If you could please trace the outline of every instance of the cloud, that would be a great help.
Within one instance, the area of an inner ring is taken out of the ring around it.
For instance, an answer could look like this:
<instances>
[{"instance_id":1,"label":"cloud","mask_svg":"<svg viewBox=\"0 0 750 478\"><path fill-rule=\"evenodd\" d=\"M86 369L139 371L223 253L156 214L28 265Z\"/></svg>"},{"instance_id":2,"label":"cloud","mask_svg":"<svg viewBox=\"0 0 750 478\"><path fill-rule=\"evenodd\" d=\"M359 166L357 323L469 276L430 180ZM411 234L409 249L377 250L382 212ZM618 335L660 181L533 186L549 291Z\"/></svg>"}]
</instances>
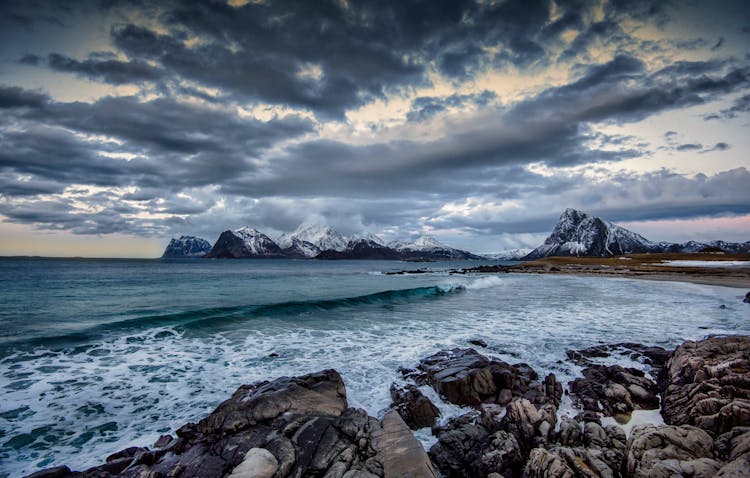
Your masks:
<instances>
[{"instance_id":1,"label":"cloud","mask_svg":"<svg viewBox=\"0 0 750 478\"><path fill-rule=\"evenodd\" d=\"M736 99L731 107L721 110L720 112L711 114L704 116L705 120L719 119L723 118L728 119L734 118L743 113L750 112L750 95L745 95Z\"/></svg>"},{"instance_id":2,"label":"cloud","mask_svg":"<svg viewBox=\"0 0 750 478\"><path fill-rule=\"evenodd\" d=\"M6 86L0 85L0 109L23 108L40 108L49 100L48 96L44 94L27 90L17 86Z\"/></svg>"},{"instance_id":3,"label":"cloud","mask_svg":"<svg viewBox=\"0 0 750 478\"><path fill-rule=\"evenodd\" d=\"M445 111L449 108L460 108L466 105L480 106L486 106L498 96L489 90L485 90L480 93L463 95L455 94L445 97L431 97L423 96L415 98L412 102L411 108L407 115L407 120L412 121L421 121L427 119Z\"/></svg>"},{"instance_id":4,"label":"cloud","mask_svg":"<svg viewBox=\"0 0 750 478\"><path fill-rule=\"evenodd\" d=\"M143 61L138 60L126 61L121 61L113 59L105 59L91 58L81 61L56 53L50 53L47 58L47 64L52 70L73 73L79 76L94 80L99 80L116 85L138 83L146 81L156 81L164 77L165 73L161 68L156 68ZM29 57L25 57L21 59L29 64Z\"/></svg>"}]
</instances>

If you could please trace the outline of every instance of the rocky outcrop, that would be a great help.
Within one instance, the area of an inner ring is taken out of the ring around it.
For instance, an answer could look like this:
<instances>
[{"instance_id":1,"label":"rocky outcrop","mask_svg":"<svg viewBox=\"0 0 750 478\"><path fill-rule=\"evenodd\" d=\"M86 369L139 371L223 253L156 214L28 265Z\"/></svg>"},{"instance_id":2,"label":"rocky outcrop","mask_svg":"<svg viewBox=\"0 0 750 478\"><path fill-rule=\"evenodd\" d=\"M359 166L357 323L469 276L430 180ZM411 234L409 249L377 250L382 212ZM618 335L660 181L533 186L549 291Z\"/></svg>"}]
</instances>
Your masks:
<instances>
[{"instance_id":1,"label":"rocky outcrop","mask_svg":"<svg viewBox=\"0 0 750 478\"><path fill-rule=\"evenodd\" d=\"M659 408L658 388L656 383L645 377L644 372L633 368L625 368L618 365L607 366L601 365L592 365L582 371L584 377L575 379L570 385L570 390L574 397L574 402L581 406L586 414L592 419L597 417L600 413L614 418L623 424L629 421L632 410L647 410Z\"/></svg>"},{"instance_id":2,"label":"rocky outcrop","mask_svg":"<svg viewBox=\"0 0 750 478\"><path fill-rule=\"evenodd\" d=\"M348 408L344 384L337 371L327 370L298 377L287 377L240 387L231 398L218 406L214 412L196 424L190 423L178 429L176 438L158 440L163 447L152 450L145 448L128 449L111 456L105 464L83 472L72 472L66 467L45 470L36 474L36 478L97 477L207 477L259 478L315 476L361 478L408 476L432 478L436 475L424 450L397 413L389 411L381 422L358 409Z\"/></svg>"},{"instance_id":3,"label":"rocky outcrop","mask_svg":"<svg viewBox=\"0 0 750 478\"><path fill-rule=\"evenodd\" d=\"M675 351L667 366L666 388L663 393L662 414L666 423L677 425L695 425L714 435L723 434L738 426L750 426L750 337L736 336L738 337L715 337L697 342L689 341L678 347Z\"/></svg>"},{"instance_id":4,"label":"rocky outcrop","mask_svg":"<svg viewBox=\"0 0 750 478\"><path fill-rule=\"evenodd\" d=\"M743 300L744 303L750 303L750 292L748 292L745 296Z\"/></svg>"},{"instance_id":5,"label":"rocky outcrop","mask_svg":"<svg viewBox=\"0 0 750 478\"><path fill-rule=\"evenodd\" d=\"M683 426L663 426L645 425L635 427L628 442L628 450L625 464L627 476L637 478L687 476L698 478L714 476L722 466L715 459L714 446L712 438L709 434L699 428L687 425Z\"/></svg>"},{"instance_id":6,"label":"rocky outcrop","mask_svg":"<svg viewBox=\"0 0 750 478\"><path fill-rule=\"evenodd\" d=\"M607 358L616 355L627 357L633 360L641 362L653 368L658 370L665 366L672 353L662 347L654 346L647 346L640 344L627 342L619 343L599 345L579 350L567 350L566 354L569 360L574 363L583 367L593 366L597 364L596 359Z\"/></svg>"},{"instance_id":7,"label":"rocky outcrop","mask_svg":"<svg viewBox=\"0 0 750 478\"><path fill-rule=\"evenodd\" d=\"M212 247L210 243L206 240L198 237L190 236L182 236L178 238L172 238L166 248L161 258L194 258L201 257L210 251Z\"/></svg>"},{"instance_id":8,"label":"rocky outcrop","mask_svg":"<svg viewBox=\"0 0 750 478\"><path fill-rule=\"evenodd\" d=\"M396 411L402 418L408 427L415 430L426 427L432 427L440 415L439 409L434 405L430 399L423 395L421 391L413 385L409 384L403 387L393 384L389 390L393 401L390 407Z\"/></svg>"},{"instance_id":9,"label":"rocky outcrop","mask_svg":"<svg viewBox=\"0 0 750 478\"><path fill-rule=\"evenodd\" d=\"M561 427L559 445L552 445L549 449L539 448L532 449L525 467L523 477L611 477L620 476L621 465L626 451L626 438L624 433L619 427L613 426L603 427L595 422L587 422L583 427L576 421L567 419Z\"/></svg>"},{"instance_id":10,"label":"rocky outcrop","mask_svg":"<svg viewBox=\"0 0 750 478\"><path fill-rule=\"evenodd\" d=\"M429 384L448 402L460 405L477 406L483 403L495 403L506 406L514 397L522 397L537 405L552 403L558 407L562 392L562 387L556 380L554 374L549 374L542 382L535 371L525 363L512 365L496 359L491 359L472 349L453 349L448 351L442 351L420 361L416 370L406 370L402 372L406 378L410 378L420 385Z\"/></svg>"}]
</instances>

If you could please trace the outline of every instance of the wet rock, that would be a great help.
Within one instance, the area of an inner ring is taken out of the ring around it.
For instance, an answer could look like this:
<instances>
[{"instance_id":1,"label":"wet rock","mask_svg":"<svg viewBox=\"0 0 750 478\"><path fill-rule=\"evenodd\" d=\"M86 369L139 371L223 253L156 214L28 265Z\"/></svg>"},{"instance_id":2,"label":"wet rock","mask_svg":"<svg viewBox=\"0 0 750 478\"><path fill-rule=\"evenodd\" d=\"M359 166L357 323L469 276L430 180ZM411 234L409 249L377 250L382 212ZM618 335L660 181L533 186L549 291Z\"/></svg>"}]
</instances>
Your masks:
<instances>
[{"instance_id":1,"label":"wet rock","mask_svg":"<svg viewBox=\"0 0 750 478\"><path fill-rule=\"evenodd\" d=\"M432 427L440 415L439 409L434 405L430 399L423 395L421 391L413 385L408 385L401 387L393 383L390 389L391 397L393 401L390 407L397 411L409 428L416 430L425 427Z\"/></svg>"},{"instance_id":2,"label":"wet rock","mask_svg":"<svg viewBox=\"0 0 750 478\"><path fill-rule=\"evenodd\" d=\"M61 466L38 471L29 475L25 478L64 478L72 475L72 472L68 466Z\"/></svg>"},{"instance_id":3,"label":"wet rock","mask_svg":"<svg viewBox=\"0 0 750 478\"><path fill-rule=\"evenodd\" d=\"M526 364L511 365L503 361L489 358L471 349L454 349L447 351L442 351L422 360L415 371L408 371L403 376L415 380L418 385L429 384L448 402L460 405L478 406L483 403L496 403L505 404L515 397L523 397L538 405L550 402L557 406L562 395L562 388L552 375L542 383L534 370Z\"/></svg>"},{"instance_id":4,"label":"wet rock","mask_svg":"<svg viewBox=\"0 0 750 478\"><path fill-rule=\"evenodd\" d=\"M537 448L532 450L523 472L523 478L576 478L574 472L560 455L542 448Z\"/></svg>"},{"instance_id":5,"label":"wet rock","mask_svg":"<svg viewBox=\"0 0 750 478\"><path fill-rule=\"evenodd\" d=\"M44 470L39 478L88 477L105 478L115 476L130 478L160 477L201 478L298 477L307 476L361 478L404 476L434 478L435 474L423 449L396 412L388 412L382 423L362 410L347 407L344 384L337 372L328 370L298 377L287 377L240 387L230 399L219 405L215 411L197 424L187 424L176 431L178 438L155 450L130 448L112 456L106 464L81 472L72 472L66 468ZM397 475L396 469L409 471L404 475Z\"/></svg>"},{"instance_id":6,"label":"wet rock","mask_svg":"<svg viewBox=\"0 0 750 478\"><path fill-rule=\"evenodd\" d=\"M748 292L745 296L743 300L744 303L750 303L750 292Z\"/></svg>"},{"instance_id":7,"label":"wet rock","mask_svg":"<svg viewBox=\"0 0 750 478\"><path fill-rule=\"evenodd\" d=\"M467 478L481 475L481 464L482 450L489 442L489 433L479 422L479 414L475 412L452 419L444 426L433 428L433 433L438 439L437 443L430 448L429 455L433 462L444 476L448 478Z\"/></svg>"},{"instance_id":8,"label":"wet rock","mask_svg":"<svg viewBox=\"0 0 750 478\"><path fill-rule=\"evenodd\" d=\"M727 462L719 471L716 476L719 477L738 477L750 475L750 427L735 427L730 431L719 436L714 442L716 454L723 460Z\"/></svg>"},{"instance_id":9,"label":"wet rock","mask_svg":"<svg viewBox=\"0 0 750 478\"><path fill-rule=\"evenodd\" d=\"M714 476L722 466L715 459L713 441L710 435L701 429L692 426L650 425L643 425L634 428L628 441L626 461L625 465L627 476L637 478L658 477L689 476L697 478Z\"/></svg>"},{"instance_id":10,"label":"wet rock","mask_svg":"<svg viewBox=\"0 0 750 478\"><path fill-rule=\"evenodd\" d=\"M516 436L504 430L499 430L491 433L482 425L480 415L475 412L455 418L443 427L437 427L432 430L439 441L430 449L429 454L432 460L446 478L453 478L486 477L495 474L509 477L518 475L523 466L524 456Z\"/></svg>"},{"instance_id":11,"label":"wet rock","mask_svg":"<svg viewBox=\"0 0 750 478\"><path fill-rule=\"evenodd\" d=\"M574 478L581 477L590 478L603 477L610 478L619 475L619 469L613 469L603 460L601 451L596 449L559 447L548 450L537 448L532 451L522 475L527 478Z\"/></svg>"},{"instance_id":12,"label":"wet rock","mask_svg":"<svg viewBox=\"0 0 750 478\"><path fill-rule=\"evenodd\" d=\"M230 399L224 402L209 416L198 423L198 430L203 434L222 433L235 433L249 426L278 417L284 413L338 415L347 407L345 387L338 373L334 369L298 377L280 379L275 381L241 386Z\"/></svg>"},{"instance_id":13,"label":"wet rock","mask_svg":"<svg viewBox=\"0 0 750 478\"><path fill-rule=\"evenodd\" d=\"M532 404L527 399L516 399L509 404L501 425L504 429L516 437L522 450L527 454L532 447L533 443L533 439L537 433L538 427L542 422L542 416Z\"/></svg>"},{"instance_id":14,"label":"wet rock","mask_svg":"<svg viewBox=\"0 0 750 478\"><path fill-rule=\"evenodd\" d=\"M633 410L659 408L658 386L653 381L646 378L642 371L631 368L625 368L618 365L607 366L601 365L594 365L583 370L584 377L575 379L570 385L570 389L574 397L574 402L581 406L586 412L601 413L607 416L611 416L624 423L628 421Z\"/></svg>"},{"instance_id":15,"label":"wet rock","mask_svg":"<svg viewBox=\"0 0 750 478\"><path fill-rule=\"evenodd\" d=\"M663 403L662 414L666 423L678 425L688 424L697 426L714 435L720 435L738 426L750 426L750 336L732 336L730 337L714 337L697 342L689 341L678 347L668 363L666 371L665 386L662 396Z\"/></svg>"},{"instance_id":16,"label":"wet rock","mask_svg":"<svg viewBox=\"0 0 750 478\"><path fill-rule=\"evenodd\" d=\"M384 478L410 477L429 477L433 478L437 476L427 455L422 445L412 434L400 415L394 411L388 411L383 419L381 433L375 437L373 447L377 453L376 457L382 468Z\"/></svg>"},{"instance_id":17,"label":"wet rock","mask_svg":"<svg viewBox=\"0 0 750 478\"><path fill-rule=\"evenodd\" d=\"M470 339L468 342L473 345L480 347L486 348L488 345L485 340L479 339Z\"/></svg>"},{"instance_id":18,"label":"wet rock","mask_svg":"<svg viewBox=\"0 0 750 478\"><path fill-rule=\"evenodd\" d=\"M626 448L626 440L624 432L618 427L613 426L604 428L596 422L588 422L582 427L577 421L564 417L561 422L560 445L553 445L547 449L541 448L532 448L522 476L529 477L619 477Z\"/></svg>"},{"instance_id":19,"label":"wet rock","mask_svg":"<svg viewBox=\"0 0 750 478\"><path fill-rule=\"evenodd\" d=\"M148 451L148 448L142 447L129 447L118 452L112 454L107 457L105 461L109 462L117 460L124 458L133 458L137 454L144 451Z\"/></svg>"},{"instance_id":20,"label":"wet rock","mask_svg":"<svg viewBox=\"0 0 750 478\"><path fill-rule=\"evenodd\" d=\"M627 342L622 343L604 344L578 350L567 350L566 354L569 360L574 363L583 367L587 367L598 364L595 359L600 358L606 358L615 355L626 356L633 360L637 360L650 366L658 371L664 366L670 357L671 351L665 349L657 346L648 346L640 344Z\"/></svg>"},{"instance_id":21,"label":"wet rock","mask_svg":"<svg viewBox=\"0 0 750 478\"><path fill-rule=\"evenodd\" d=\"M582 427L580 423L568 417L562 417L559 432L559 441L562 446L573 447L580 446L582 443Z\"/></svg>"},{"instance_id":22,"label":"wet rock","mask_svg":"<svg viewBox=\"0 0 750 478\"><path fill-rule=\"evenodd\" d=\"M745 455L750 455L750 427L735 427L730 431L719 436L715 441L715 446L717 454L725 461L733 461Z\"/></svg>"},{"instance_id":23,"label":"wet rock","mask_svg":"<svg viewBox=\"0 0 750 478\"><path fill-rule=\"evenodd\" d=\"M167 448L174 440L174 438L170 435L162 435L154 444L155 449L156 448Z\"/></svg>"}]
</instances>

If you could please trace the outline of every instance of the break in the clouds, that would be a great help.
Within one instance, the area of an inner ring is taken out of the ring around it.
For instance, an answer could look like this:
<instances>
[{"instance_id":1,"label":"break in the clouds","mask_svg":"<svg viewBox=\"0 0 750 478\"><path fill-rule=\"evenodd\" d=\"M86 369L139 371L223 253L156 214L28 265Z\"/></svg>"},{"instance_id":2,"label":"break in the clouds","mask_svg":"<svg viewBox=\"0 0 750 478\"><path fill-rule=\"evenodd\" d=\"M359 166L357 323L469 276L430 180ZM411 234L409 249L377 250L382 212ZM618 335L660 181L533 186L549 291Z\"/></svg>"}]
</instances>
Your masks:
<instances>
[{"instance_id":1,"label":"break in the clouds","mask_svg":"<svg viewBox=\"0 0 750 478\"><path fill-rule=\"evenodd\" d=\"M5 226L63 234L144 236L160 243L173 234L196 233L213 240L221 230L246 224L277 234L307 220L327 221L344 232L365 230L393 238L428 233L483 252L535 244L564 207L577 207L632 225L676 220L698 233L708 217L750 217L748 134L750 86L750 34L744 21L750 14L747 2L725 1L710 5L686 5L656 1L342 1L116 2L91 0L82 2L4 2L0 9L0 213ZM740 230L722 239L747 240L750 230Z\"/></svg>"}]
</instances>

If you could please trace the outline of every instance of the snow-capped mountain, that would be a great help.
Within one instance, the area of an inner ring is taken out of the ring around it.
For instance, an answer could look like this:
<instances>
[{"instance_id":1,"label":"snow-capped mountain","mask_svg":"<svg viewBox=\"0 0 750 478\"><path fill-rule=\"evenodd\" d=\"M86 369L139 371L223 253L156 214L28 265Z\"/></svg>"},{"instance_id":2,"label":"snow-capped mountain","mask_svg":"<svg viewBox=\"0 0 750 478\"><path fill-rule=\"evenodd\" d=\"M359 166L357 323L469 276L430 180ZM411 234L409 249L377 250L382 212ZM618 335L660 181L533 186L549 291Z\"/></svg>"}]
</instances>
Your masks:
<instances>
[{"instance_id":1,"label":"snow-capped mountain","mask_svg":"<svg viewBox=\"0 0 750 478\"><path fill-rule=\"evenodd\" d=\"M346 248L342 251L329 250L321 252L316 258L319 259L362 259L385 260L396 260L404 258L402 253L373 240L365 239L355 239L348 242Z\"/></svg>"},{"instance_id":2,"label":"snow-capped mountain","mask_svg":"<svg viewBox=\"0 0 750 478\"><path fill-rule=\"evenodd\" d=\"M162 256L164 258L188 258L201 257L211 250L211 245L207 240L193 236L188 236L182 235L178 239L172 238L165 250Z\"/></svg>"},{"instance_id":3,"label":"snow-capped mountain","mask_svg":"<svg viewBox=\"0 0 750 478\"><path fill-rule=\"evenodd\" d=\"M277 244L266 235L256 229L246 226L233 231L231 230L224 231L219 237L211 250L205 257L216 258L242 258L265 257L283 257L281 249Z\"/></svg>"},{"instance_id":4,"label":"snow-capped mountain","mask_svg":"<svg viewBox=\"0 0 750 478\"><path fill-rule=\"evenodd\" d=\"M602 219L574 209L568 208L562 214L552 233L543 244L529 253L524 259L534 259L550 256L609 256L629 253L654 252L659 250L660 246L633 232Z\"/></svg>"},{"instance_id":5,"label":"snow-capped mountain","mask_svg":"<svg viewBox=\"0 0 750 478\"><path fill-rule=\"evenodd\" d=\"M382 246L386 246L385 241L381 238L375 234L371 233L364 233L362 234L355 234L349 237L349 242L354 241L360 240L364 240L371 241L377 244Z\"/></svg>"},{"instance_id":6,"label":"snow-capped mountain","mask_svg":"<svg viewBox=\"0 0 750 478\"><path fill-rule=\"evenodd\" d=\"M519 260L527 255L533 250L529 248L517 248L515 249L510 249L501 251L496 253L482 254L482 256L488 259L497 260Z\"/></svg>"},{"instance_id":7,"label":"snow-capped mountain","mask_svg":"<svg viewBox=\"0 0 750 478\"><path fill-rule=\"evenodd\" d=\"M296 238L292 238L290 245L282 249L282 253L285 257L296 258L314 258L322 251L315 245L309 242Z\"/></svg>"},{"instance_id":8,"label":"snow-capped mountain","mask_svg":"<svg viewBox=\"0 0 750 478\"><path fill-rule=\"evenodd\" d=\"M303 223L293 232L289 234L285 234L280 237L278 244L285 249L292 246L294 239L307 242L315 246L322 251L331 250L342 251L346 249L347 243L347 239L336 231L330 226L325 224L309 223Z\"/></svg>"},{"instance_id":9,"label":"snow-capped mountain","mask_svg":"<svg viewBox=\"0 0 750 478\"><path fill-rule=\"evenodd\" d=\"M480 259L481 257L465 251L448 246L440 242L432 236L421 236L414 241L409 243L401 241L391 241L388 246L399 252L406 258L445 259L451 260L460 259Z\"/></svg>"}]
</instances>

